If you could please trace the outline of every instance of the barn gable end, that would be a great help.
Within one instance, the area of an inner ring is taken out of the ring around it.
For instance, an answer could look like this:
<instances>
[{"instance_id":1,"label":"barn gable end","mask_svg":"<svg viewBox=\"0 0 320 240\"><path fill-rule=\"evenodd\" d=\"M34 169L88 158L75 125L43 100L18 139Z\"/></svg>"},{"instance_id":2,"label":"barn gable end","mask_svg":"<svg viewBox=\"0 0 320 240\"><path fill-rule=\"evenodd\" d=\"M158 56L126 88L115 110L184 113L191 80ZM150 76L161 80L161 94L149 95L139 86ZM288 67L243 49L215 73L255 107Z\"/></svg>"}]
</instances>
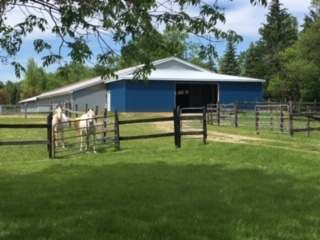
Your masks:
<instances>
[{"instance_id":1,"label":"barn gable end","mask_svg":"<svg viewBox=\"0 0 320 240\"><path fill-rule=\"evenodd\" d=\"M148 81L137 80L133 80L133 71L142 65L118 71L118 79L114 78L106 79L106 87L109 94L110 103L109 101L110 111L117 109L124 112L167 112L178 106L183 107L201 107L205 106L209 103L215 103L218 101L227 103L231 103L237 101L258 101L262 100L262 85L265 80L218 74L175 57L171 57L154 62L155 69L148 77Z\"/></svg>"}]
</instances>

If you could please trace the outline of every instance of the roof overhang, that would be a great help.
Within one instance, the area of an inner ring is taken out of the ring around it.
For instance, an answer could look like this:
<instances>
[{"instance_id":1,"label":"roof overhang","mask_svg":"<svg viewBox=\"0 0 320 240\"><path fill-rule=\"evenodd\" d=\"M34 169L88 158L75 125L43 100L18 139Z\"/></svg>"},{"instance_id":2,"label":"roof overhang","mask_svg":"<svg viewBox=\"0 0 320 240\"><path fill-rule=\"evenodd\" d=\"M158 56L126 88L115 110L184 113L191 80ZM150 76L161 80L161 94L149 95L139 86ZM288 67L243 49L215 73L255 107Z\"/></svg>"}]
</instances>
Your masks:
<instances>
[{"instance_id":1,"label":"roof overhang","mask_svg":"<svg viewBox=\"0 0 320 240\"><path fill-rule=\"evenodd\" d=\"M252 78L233 76L229 75L219 74L207 71L202 72L198 71L175 69L171 69L167 70L158 70L152 71L150 75L148 76L148 80L169 81L183 81L196 82L194 81L201 82L259 82L263 83L266 80ZM124 75L118 78L118 82L120 80L132 80L134 76L133 77L133 73L129 73L131 74ZM117 81L117 79L108 79L105 83L109 83Z\"/></svg>"}]
</instances>

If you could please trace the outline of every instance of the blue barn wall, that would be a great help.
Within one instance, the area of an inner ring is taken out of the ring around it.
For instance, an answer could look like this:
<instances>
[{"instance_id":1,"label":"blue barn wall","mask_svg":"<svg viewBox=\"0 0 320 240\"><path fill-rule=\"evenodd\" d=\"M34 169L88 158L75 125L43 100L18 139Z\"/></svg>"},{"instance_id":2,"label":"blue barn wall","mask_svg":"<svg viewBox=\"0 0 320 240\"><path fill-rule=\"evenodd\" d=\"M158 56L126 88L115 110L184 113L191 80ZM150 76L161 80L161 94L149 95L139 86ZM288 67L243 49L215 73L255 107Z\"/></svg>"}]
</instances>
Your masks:
<instances>
[{"instance_id":1,"label":"blue barn wall","mask_svg":"<svg viewBox=\"0 0 320 240\"><path fill-rule=\"evenodd\" d=\"M122 80L113 82L107 84L107 90L111 92L111 111L117 109L121 112L168 112L172 111L176 104L175 93L175 84L178 82L172 81L158 81L154 80L146 82L143 81ZM211 84L218 84L218 94L220 103L232 103L236 101L240 102L247 101L262 101L262 82L211 82ZM187 83L191 84L200 84L196 81Z\"/></svg>"},{"instance_id":2,"label":"blue barn wall","mask_svg":"<svg viewBox=\"0 0 320 240\"><path fill-rule=\"evenodd\" d=\"M255 100L261 101L262 99L262 83L260 82L220 82L219 85L219 99L220 103L226 103L226 104L235 102L236 101L240 102L247 101L257 101Z\"/></svg>"},{"instance_id":3,"label":"blue barn wall","mask_svg":"<svg viewBox=\"0 0 320 240\"><path fill-rule=\"evenodd\" d=\"M126 111L131 112L137 112L160 111L158 112L165 111L172 111L175 105L175 85L173 81L150 81L146 82L142 81L126 81L126 107L127 105Z\"/></svg>"},{"instance_id":4,"label":"blue barn wall","mask_svg":"<svg viewBox=\"0 0 320 240\"><path fill-rule=\"evenodd\" d=\"M118 109L118 111L125 112L126 110L126 81L116 81L106 85L107 87L107 91L110 91L111 93L111 100L110 98L111 104L111 111L116 111L114 110Z\"/></svg>"}]
</instances>

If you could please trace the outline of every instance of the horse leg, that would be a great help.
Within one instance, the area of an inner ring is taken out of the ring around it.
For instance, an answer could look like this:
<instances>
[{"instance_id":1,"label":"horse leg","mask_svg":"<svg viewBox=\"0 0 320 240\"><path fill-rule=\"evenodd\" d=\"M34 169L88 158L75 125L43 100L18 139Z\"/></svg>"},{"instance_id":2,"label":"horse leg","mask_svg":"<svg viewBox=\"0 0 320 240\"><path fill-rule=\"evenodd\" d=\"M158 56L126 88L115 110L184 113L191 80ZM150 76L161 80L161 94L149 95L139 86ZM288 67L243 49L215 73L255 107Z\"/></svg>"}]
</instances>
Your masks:
<instances>
[{"instance_id":1,"label":"horse leg","mask_svg":"<svg viewBox=\"0 0 320 240\"><path fill-rule=\"evenodd\" d=\"M91 132L87 131L86 136L86 151L89 152L89 147L90 137L90 133Z\"/></svg>"},{"instance_id":2,"label":"horse leg","mask_svg":"<svg viewBox=\"0 0 320 240\"><path fill-rule=\"evenodd\" d=\"M94 131L93 136L93 150L95 154L97 153L96 150L96 142L95 144L96 140L96 135Z\"/></svg>"},{"instance_id":3,"label":"horse leg","mask_svg":"<svg viewBox=\"0 0 320 240\"><path fill-rule=\"evenodd\" d=\"M62 129L61 132L61 136L62 148L65 148L64 141L64 129Z\"/></svg>"},{"instance_id":4,"label":"horse leg","mask_svg":"<svg viewBox=\"0 0 320 240\"><path fill-rule=\"evenodd\" d=\"M54 142L55 146L58 147L58 139L57 141L58 137L58 134L57 129L54 129L54 139L55 137Z\"/></svg>"},{"instance_id":5,"label":"horse leg","mask_svg":"<svg viewBox=\"0 0 320 240\"><path fill-rule=\"evenodd\" d=\"M80 151L82 151L83 145L83 134L81 130L80 129L80 134L81 142L80 147Z\"/></svg>"}]
</instances>

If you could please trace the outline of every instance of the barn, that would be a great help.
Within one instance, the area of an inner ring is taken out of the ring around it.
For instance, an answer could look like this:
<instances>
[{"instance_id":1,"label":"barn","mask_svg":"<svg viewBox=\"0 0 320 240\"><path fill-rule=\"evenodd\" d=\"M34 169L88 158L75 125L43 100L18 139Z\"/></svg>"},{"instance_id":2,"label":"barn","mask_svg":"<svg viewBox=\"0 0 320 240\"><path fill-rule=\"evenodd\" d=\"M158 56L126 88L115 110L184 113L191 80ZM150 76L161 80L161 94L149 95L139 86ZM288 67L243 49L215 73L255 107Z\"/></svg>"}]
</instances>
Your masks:
<instances>
[{"instance_id":1,"label":"barn","mask_svg":"<svg viewBox=\"0 0 320 240\"><path fill-rule=\"evenodd\" d=\"M70 102L72 109L76 109L76 105L78 110L83 112L86 110L86 106L93 108L98 107L98 109L104 109L106 105L106 90L104 81L99 77L97 77L92 79L81 81L59 88L41 94L37 96L31 98L25 99L19 102L22 106L20 111L25 112L27 109L27 112L50 112L51 106L55 106L66 102Z\"/></svg>"},{"instance_id":2,"label":"barn","mask_svg":"<svg viewBox=\"0 0 320 240\"><path fill-rule=\"evenodd\" d=\"M117 109L121 112L167 112L178 106L182 108L190 107L190 108L206 106L209 103L232 103L236 101L262 101L262 85L265 80L219 74L205 69L185 61L176 57L170 57L153 62L155 69L148 78L148 81L139 80L137 81L133 80L133 72L142 65L121 70L117 72L118 78L109 78L105 80L107 92L107 109L110 111Z\"/></svg>"}]
</instances>

